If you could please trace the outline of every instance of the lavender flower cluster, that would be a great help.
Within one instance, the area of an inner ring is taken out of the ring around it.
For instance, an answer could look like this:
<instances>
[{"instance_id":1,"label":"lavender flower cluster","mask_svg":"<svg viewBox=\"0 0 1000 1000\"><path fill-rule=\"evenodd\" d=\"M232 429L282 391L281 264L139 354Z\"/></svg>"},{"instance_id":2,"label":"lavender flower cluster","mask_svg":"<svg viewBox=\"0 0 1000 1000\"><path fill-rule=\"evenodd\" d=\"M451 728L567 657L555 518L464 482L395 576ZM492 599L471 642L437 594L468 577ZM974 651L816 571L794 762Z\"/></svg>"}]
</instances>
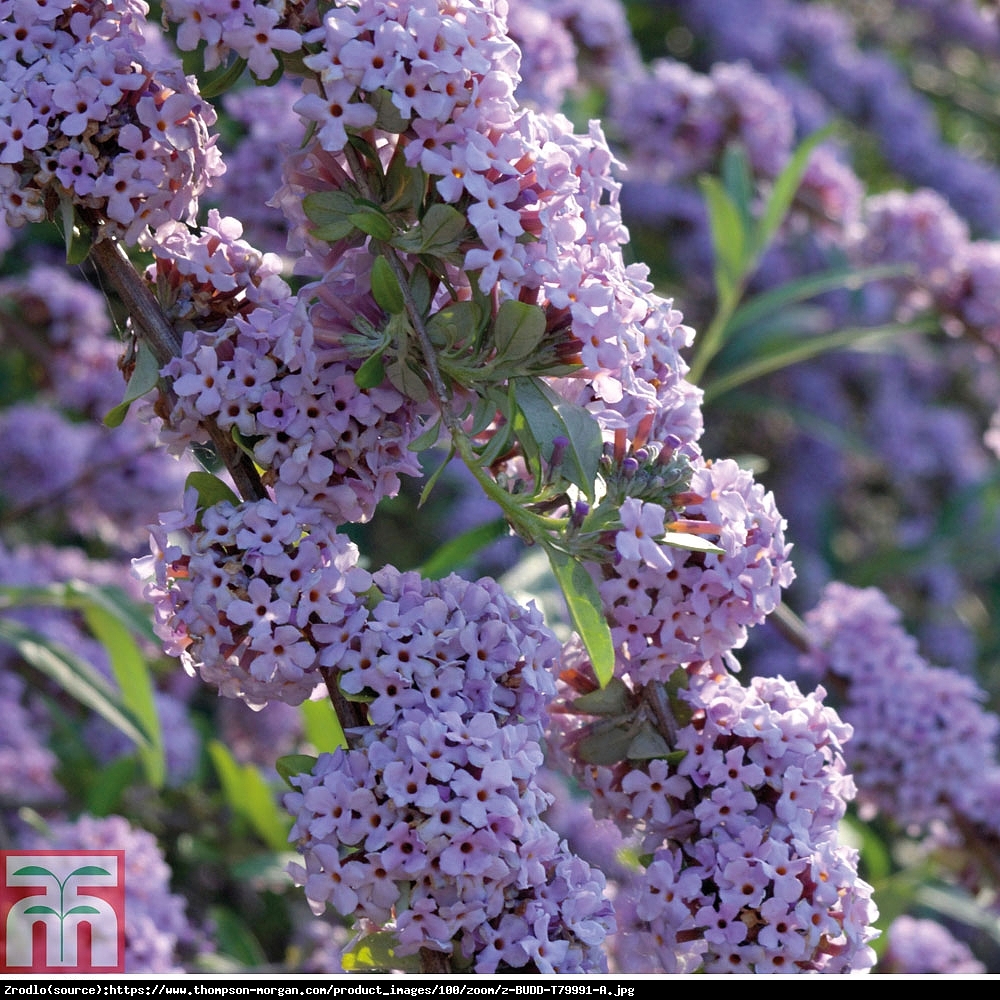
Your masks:
<instances>
[{"instance_id":1,"label":"lavender flower cluster","mask_svg":"<svg viewBox=\"0 0 1000 1000\"><path fill-rule=\"evenodd\" d=\"M311 773L291 779L299 791L285 798L296 822L292 832L305 856L305 867L294 869L317 913L327 904L356 922L359 931L394 927L398 956L426 949L442 952L477 973L520 970L546 973L607 971L602 942L614 927L601 873L573 855L540 817L550 799L538 783L545 704L555 692L549 668L561 647L535 610L519 608L489 579L470 584L454 576L436 583L387 569L374 576L380 599L365 621L355 625L347 650L339 657L343 692L367 703L370 721L351 748L320 757Z\"/></svg>"},{"instance_id":2,"label":"lavender flower cluster","mask_svg":"<svg viewBox=\"0 0 1000 1000\"><path fill-rule=\"evenodd\" d=\"M943 843L961 842L963 838L995 845L998 840L997 804L1000 793L1000 764L998 760L999 717L983 709L984 694L971 679L952 669L931 667L917 651L916 643L902 628L900 614L875 587L862 590L831 582L818 605L805 616L813 649L802 657L802 666L810 673L844 689L844 716L856 732L845 753L859 788L859 799L866 814L882 813L906 829L927 832Z\"/></svg>"},{"instance_id":3,"label":"lavender flower cluster","mask_svg":"<svg viewBox=\"0 0 1000 1000\"><path fill-rule=\"evenodd\" d=\"M606 733L601 720L583 720L590 706L570 699L556 718L569 754L577 757L573 772L593 796L597 815L613 817L645 863L615 898L621 931L615 945L620 967L681 974L693 971L779 973L866 971L874 964L871 887L857 876L857 852L839 843L837 825L855 791L842 754L852 729L823 704L823 688L808 696L786 680L756 678L745 688L729 672L706 669L692 674L676 697L647 690L641 697L648 705L655 700L658 717L673 717L673 754L643 761L640 754L611 767L594 766L592 742Z\"/></svg>"},{"instance_id":4,"label":"lavender flower cluster","mask_svg":"<svg viewBox=\"0 0 1000 1000\"><path fill-rule=\"evenodd\" d=\"M148 230L173 220L194 221L200 195L223 168L208 131L215 122L215 110L199 97L193 80L184 75L179 62L142 34L148 6L140 0L80 5L64 0L52 3L18 2L4 4L5 33L2 48L5 73L0 88L3 111L0 129L0 200L9 226L42 221L60 202L93 211L110 231L134 242Z\"/></svg>"}]
</instances>

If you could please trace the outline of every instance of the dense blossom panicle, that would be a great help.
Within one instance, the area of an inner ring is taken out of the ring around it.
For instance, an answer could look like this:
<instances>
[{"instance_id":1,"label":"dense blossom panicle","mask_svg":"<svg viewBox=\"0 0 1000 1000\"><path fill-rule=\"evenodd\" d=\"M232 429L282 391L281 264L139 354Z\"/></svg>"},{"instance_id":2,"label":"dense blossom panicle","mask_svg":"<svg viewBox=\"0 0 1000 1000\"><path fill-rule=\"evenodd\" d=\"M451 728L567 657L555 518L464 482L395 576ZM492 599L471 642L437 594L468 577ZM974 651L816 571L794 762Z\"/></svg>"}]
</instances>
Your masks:
<instances>
[{"instance_id":1,"label":"dense blossom panicle","mask_svg":"<svg viewBox=\"0 0 1000 1000\"><path fill-rule=\"evenodd\" d=\"M745 644L748 628L761 623L774 609L794 576L782 521L771 495L731 459L708 464L702 460L694 465L688 504L680 512L680 523L660 505L630 497L621 506L622 527L616 533L614 560L595 569L604 612L611 626L619 670L636 682L665 681L679 665L709 659ZM664 536L673 528L688 529L702 525L723 552L691 552L664 543Z\"/></svg>"},{"instance_id":2,"label":"dense blossom panicle","mask_svg":"<svg viewBox=\"0 0 1000 1000\"><path fill-rule=\"evenodd\" d=\"M306 863L293 869L318 913L327 905L371 930L392 925L401 955L425 948L450 954L476 972L526 968L541 972L584 972L605 969L601 945L610 928L610 908L603 898L604 877L573 855L539 816L551 799L535 779L542 763L540 740L546 704L554 691L549 669L561 646L534 609L519 608L488 578L472 584L453 576L436 583L386 568L374 576L382 600L376 603L338 658L340 686L349 697L365 698L372 725L354 733L355 746L321 756L310 774L292 779L298 791L286 797L286 806L297 819L293 832Z\"/></svg>"},{"instance_id":3,"label":"dense blossom panicle","mask_svg":"<svg viewBox=\"0 0 1000 1000\"><path fill-rule=\"evenodd\" d=\"M838 844L837 826L855 789L844 765L843 746L852 730L823 704L824 690L804 696L795 685L782 679L755 679L745 688L727 671L693 673L680 697L691 719L677 728L672 747L685 752L681 759L627 760L608 768L577 761L574 773L593 794L597 815L609 815L634 837L639 854L652 858L616 898L623 955L646 953L645 971L690 972L865 972L874 963L871 888L857 876L857 852ZM555 717L564 728L569 755L588 729L571 713Z\"/></svg>"},{"instance_id":4,"label":"dense blossom panicle","mask_svg":"<svg viewBox=\"0 0 1000 1000\"><path fill-rule=\"evenodd\" d=\"M0 89L4 125L0 129L0 200L10 226L43 220L61 200L98 214L109 231L135 242L147 232L173 220L194 221L200 196L224 168L208 131L215 122L215 110L199 96L194 79L185 76L178 60L160 62L164 49L147 43L143 33L148 6L140 0L104 0L80 6L63 1L45 5L20 1L6 5L5 20L19 26L7 34L6 72Z\"/></svg>"},{"instance_id":5,"label":"dense blossom panicle","mask_svg":"<svg viewBox=\"0 0 1000 1000\"><path fill-rule=\"evenodd\" d=\"M369 389L359 387L354 377L362 362L343 348L343 337L350 332L349 320L323 302L323 287L310 307L307 293L288 298L285 286L268 283L260 291L261 302L250 303L215 331L186 334L181 355L166 367L177 401L169 417L168 434L180 442L201 437L200 422L209 418L228 433L238 432L265 473L264 480L280 504L321 512L333 524L370 519L380 498L397 493L401 475L417 475L421 467L407 445L417 434L414 405L389 383ZM358 309L373 310L371 297L358 304Z\"/></svg>"},{"instance_id":6,"label":"dense blossom panicle","mask_svg":"<svg viewBox=\"0 0 1000 1000\"><path fill-rule=\"evenodd\" d=\"M25 834L19 846L25 849L57 848L61 850L125 850L125 905L128 916L125 932L125 973L183 973L187 962L211 950L203 932L187 914L185 899L171 890L171 872L152 834L131 824L121 816L93 817L85 814L72 821L66 820L49 823L45 835L32 831Z\"/></svg>"},{"instance_id":7,"label":"dense blossom panicle","mask_svg":"<svg viewBox=\"0 0 1000 1000\"><path fill-rule=\"evenodd\" d=\"M154 573L146 590L157 611L157 629L169 652L180 657L187 671L218 688L223 696L241 698L254 707L273 699L299 705L322 681L320 668L337 665L356 620L364 615L365 594L371 584L370 574L359 568L356 546L323 524L307 520L269 500L239 504L220 502L199 514L190 504L167 520L154 535L154 554L140 564Z\"/></svg>"},{"instance_id":8,"label":"dense blossom panicle","mask_svg":"<svg viewBox=\"0 0 1000 1000\"><path fill-rule=\"evenodd\" d=\"M981 706L985 696L972 679L951 669L931 667L918 652L916 642L902 627L900 613L877 588L858 589L831 582L818 605L805 616L814 648L802 658L803 668L845 689L844 718L854 727L854 736L846 751L859 788L859 800L869 813L881 812L903 826L935 830L935 836L950 840L957 836L954 819L973 824L986 836L995 839L1000 831L996 809L1000 779L998 744L1000 720Z\"/></svg>"},{"instance_id":9,"label":"dense blossom panicle","mask_svg":"<svg viewBox=\"0 0 1000 1000\"><path fill-rule=\"evenodd\" d=\"M883 974L902 975L981 975L987 971L985 966L975 958L967 945L958 939L942 924L930 919L919 919L903 914L894 920L887 930L888 944L879 962L878 971Z\"/></svg>"},{"instance_id":10,"label":"dense blossom panicle","mask_svg":"<svg viewBox=\"0 0 1000 1000\"><path fill-rule=\"evenodd\" d=\"M45 727L41 726L42 721L26 702L27 686L21 678L7 670L7 665L0 663L0 706L5 722L0 737L0 809L4 812L26 806L36 806L57 802L63 798L63 793L55 777L58 759L45 743Z\"/></svg>"}]
</instances>

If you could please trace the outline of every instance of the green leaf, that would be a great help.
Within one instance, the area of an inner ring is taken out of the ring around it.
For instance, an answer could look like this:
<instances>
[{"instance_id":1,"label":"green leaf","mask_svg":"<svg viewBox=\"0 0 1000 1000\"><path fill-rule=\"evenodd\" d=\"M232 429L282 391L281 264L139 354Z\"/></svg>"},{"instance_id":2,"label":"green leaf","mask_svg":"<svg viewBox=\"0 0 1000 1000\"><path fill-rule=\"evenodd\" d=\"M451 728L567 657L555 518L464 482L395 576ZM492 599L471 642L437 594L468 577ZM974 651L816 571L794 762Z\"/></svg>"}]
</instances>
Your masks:
<instances>
[{"instance_id":1,"label":"green leaf","mask_svg":"<svg viewBox=\"0 0 1000 1000\"><path fill-rule=\"evenodd\" d=\"M460 243L467 235L468 223L464 215L452 206L435 201L428 209L417 226L403 234L397 236L393 245L405 252L444 256L455 251Z\"/></svg>"},{"instance_id":2,"label":"green leaf","mask_svg":"<svg viewBox=\"0 0 1000 1000\"><path fill-rule=\"evenodd\" d=\"M238 507L240 500L228 485L216 476L207 472L196 471L189 474L185 481L185 491L191 488L196 489L198 496L198 510L205 510L216 505L217 503L228 502Z\"/></svg>"},{"instance_id":3,"label":"green leaf","mask_svg":"<svg viewBox=\"0 0 1000 1000\"><path fill-rule=\"evenodd\" d=\"M277 773L290 788L295 788L290 779L300 774L310 774L318 759L313 756L302 754L292 754L279 757L275 765Z\"/></svg>"},{"instance_id":4,"label":"green leaf","mask_svg":"<svg viewBox=\"0 0 1000 1000\"><path fill-rule=\"evenodd\" d=\"M413 301L419 314L426 315L431 303L432 295L430 277L426 268L421 265L416 265L410 277L410 290Z\"/></svg>"},{"instance_id":5,"label":"green leaf","mask_svg":"<svg viewBox=\"0 0 1000 1000\"><path fill-rule=\"evenodd\" d=\"M775 181L768 200L760 217L756 231L754 251L758 255L765 250L786 216L797 192L807 168L809 160L815 148L831 134L833 128L832 124L811 134L796 149Z\"/></svg>"},{"instance_id":6,"label":"green leaf","mask_svg":"<svg viewBox=\"0 0 1000 1000\"><path fill-rule=\"evenodd\" d=\"M725 554L724 549L704 537L684 532L674 532L668 531L661 540L661 544L688 551L703 553L713 553L721 555Z\"/></svg>"},{"instance_id":7,"label":"green leaf","mask_svg":"<svg viewBox=\"0 0 1000 1000\"><path fill-rule=\"evenodd\" d=\"M129 379L122 402L108 413L104 419L105 425L112 428L120 426L124 420L132 402L153 390L160 380L159 365L151 350L144 341L140 340L135 359L135 366Z\"/></svg>"},{"instance_id":8,"label":"green leaf","mask_svg":"<svg viewBox=\"0 0 1000 1000\"><path fill-rule=\"evenodd\" d=\"M301 707L306 739L318 752L332 752L337 749L347 746L347 741L340 721L330 701L325 698L317 701L306 700Z\"/></svg>"},{"instance_id":9,"label":"green leaf","mask_svg":"<svg viewBox=\"0 0 1000 1000\"><path fill-rule=\"evenodd\" d=\"M605 687L588 693L574 699L572 705L574 711L583 714L598 715L616 717L627 715L633 708L633 698L632 693L628 687L621 679L612 677Z\"/></svg>"},{"instance_id":10,"label":"green leaf","mask_svg":"<svg viewBox=\"0 0 1000 1000\"><path fill-rule=\"evenodd\" d=\"M391 970L418 974L421 970L419 955L397 956L394 949L397 944L396 936L390 931L380 931L365 936L351 948L344 951L340 957L341 963L345 972L357 971L364 972Z\"/></svg>"},{"instance_id":11,"label":"green leaf","mask_svg":"<svg viewBox=\"0 0 1000 1000\"><path fill-rule=\"evenodd\" d=\"M550 545L544 545L555 577L565 598L572 625L580 637L589 655L598 681L602 687L608 684L614 675L615 653L610 628L603 612L601 598L595 582L579 560L565 552Z\"/></svg>"},{"instance_id":12,"label":"green leaf","mask_svg":"<svg viewBox=\"0 0 1000 1000\"><path fill-rule=\"evenodd\" d=\"M648 722L643 722L639 727L628 747L626 755L629 760L649 760L666 758L671 752L671 748L661 734Z\"/></svg>"},{"instance_id":13,"label":"green leaf","mask_svg":"<svg viewBox=\"0 0 1000 1000\"><path fill-rule=\"evenodd\" d=\"M420 568L420 575L428 579L440 579L456 571L472 559L475 554L492 543L509 535L509 527L505 519L499 518L474 527L451 539L440 547Z\"/></svg>"},{"instance_id":14,"label":"green leaf","mask_svg":"<svg viewBox=\"0 0 1000 1000\"><path fill-rule=\"evenodd\" d=\"M362 389L371 389L380 385L385 380L386 372L383 355L384 348L380 347L376 352L366 359L356 372L354 378L355 384Z\"/></svg>"},{"instance_id":15,"label":"green leaf","mask_svg":"<svg viewBox=\"0 0 1000 1000\"><path fill-rule=\"evenodd\" d=\"M749 236L740 210L717 178L710 176L702 176L699 181L707 206L715 260L715 281L720 302L726 302L737 294L748 267L748 250Z\"/></svg>"},{"instance_id":16,"label":"green leaf","mask_svg":"<svg viewBox=\"0 0 1000 1000\"><path fill-rule=\"evenodd\" d=\"M141 747L151 745L139 721L125 705L111 685L90 663L71 650L13 619L0 617L0 639L14 646L21 658L54 682L67 694L86 707L94 711Z\"/></svg>"},{"instance_id":17,"label":"green leaf","mask_svg":"<svg viewBox=\"0 0 1000 1000\"><path fill-rule=\"evenodd\" d=\"M131 754L127 756L121 756L100 768L93 783L87 790L85 800L85 810L88 814L98 817L103 817L119 811L119 804L125 791L142 780L139 761L135 755Z\"/></svg>"},{"instance_id":18,"label":"green leaf","mask_svg":"<svg viewBox=\"0 0 1000 1000\"><path fill-rule=\"evenodd\" d=\"M875 327L852 328L817 337L797 338L770 346L766 353L703 384L706 403L742 384L829 351L843 349L865 341L888 339L907 333L920 332L932 332L940 326L932 319L905 324L891 324Z\"/></svg>"},{"instance_id":19,"label":"green leaf","mask_svg":"<svg viewBox=\"0 0 1000 1000\"><path fill-rule=\"evenodd\" d=\"M523 433L529 440L523 442L547 461L551 460L555 438L563 438L567 443L559 472L562 477L579 488L588 499L593 499L598 466L603 450L603 439L599 425L589 411L560 397L541 379L534 377L518 377L510 379L510 391L512 399L524 422L518 421L520 440Z\"/></svg>"},{"instance_id":20,"label":"green leaf","mask_svg":"<svg viewBox=\"0 0 1000 1000\"><path fill-rule=\"evenodd\" d=\"M308 219L315 224L311 233L318 239L333 243L345 238L356 228L350 217L357 209L356 198L345 190L334 190L309 193L303 200L303 208Z\"/></svg>"},{"instance_id":21,"label":"green leaf","mask_svg":"<svg viewBox=\"0 0 1000 1000\"><path fill-rule=\"evenodd\" d=\"M727 337L744 328L749 327L774 315L789 305L807 300L828 291L840 288L852 290L860 288L873 281L902 276L911 273L912 269L905 265L884 265L875 267L856 269L846 266L841 266L793 280L761 293L739 307L733 314L727 326Z\"/></svg>"},{"instance_id":22,"label":"green leaf","mask_svg":"<svg viewBox=\"0 0 1000 1000\"><path fill-rule=\"evenodd\" d=\"M287 848L291 819L279 809L272 791L256 767L251 764L242 765L237 762L225 745L213 739L208 745L209 754L218 774L226 804L234 814L244 819L266 845L275 851Z\"/></svg>"},{"instance_id":23,"label":"green leaf","mask_svg":"<svg viewBox=\"0 0 1000 1000\"><path fill-rule=\"evenodd\" d=\"M440 348L448 348L457 345L472 343L476 338L483 322L483 317L480 307L472 301L459 301L449 303L431 316L427 322L427 332L432 344Z\"/></svg>"},{"instance_id":24,"label":"green leaf","mask_svg":"<svg viewBox=\"0 0 1000 1000\"><path fill-rule=\"evenodd\" d=\"M386 374L390 381L402 394L419 403L426 402L430 397L425 375L409 362L405 355L393 359L385 367Z\"/></svg>"},{"instance_id":25,"label":"green leaf","mask_svg":"<svg viewBox=\"0 0 1000 1000\"><path fill-rule=\"evenodd\" d=\"M89 231L82 224L77 216L74 203L68 196L62 195L60 199L60 216L66 248L66 261L68 265L74 266L82 264L87 258L91 249L91 240Z\"/></svg>"},{"instance_id":26,"label":"green leaf","mask_svg":"<svg viewBox=\"0 0 1000 1000\"><path fill-rule=\"evenodd\" d=\"M391 92L385 88L380 88L369 95L368 102L376 109L377 115L374 127L395 134L400 134L406 130L409 124L409 119L403 117L393 102Z\"/></svg>"},{"instance_id":27,"label":"green leaf","mask_svg":"<svg viewBox=\"0 0 1000 1000\"><path fill-rule=\"evenodd\" d=\"M389 261L384 256L376 256L372 264L371 275L371 283L372 293L377 303L387 314L400 314L405 312L406 305L402 289Z\"/></svg>"},{"instance_id":28,"label":"green leaf","mask_svg":"<svg viewBox=\"0 0 1000 1000\"><path fill-rule=\"evenodd\" d=\"M576 744L576 753L581 761L601 766L612 766L626 759L629 748L633 740L633 727L629 721L613 720L606 720L593 727L586 736Z\"/></svg>"},{"instance_id":29,"label":"green leaf","mask_svg":"<svg viewBox=\"0 0 1000 1000\"><path fill-rule=\"evenodd\" d=\"M409 450L418 453L436 445L441 437L442 430L441 425L441 418L438 416L429 421L419 435L410 442L408 446Z\"/></svg>"},{"instance_id":30,"label":"green leaf","mask_svg":"<svg viewBox=\"0 0 1000 1000\"><path fill-rule=\"evenodd\" d=\"M24 914L45 914L58 915L57 911L50 907L45 905L33 905L24 910Z\"/></svg>"},{"instance_id":31,"label":"green leaf","mask_svg":"<svg viewBox=\"0 0 1000 1000\"><path fill-rule=\"evenodd\" d=\"M247 61L243 58L238 58L232 64L201 83L199 87L201 97L207 100L217 97L233 87L242 75L247 66Z\"/></svg>"},{"instance_id":32,"label":"green leaf","mask_svg":"<svg viewBox=\"0 0 1000 1000\"><path fill-rule=\"evenodd\" d=\"M71 908L66 912L66 916L78 914L97 914L101 912L99 909L88 904L81 904Z\"/></svg>"},{"instance_id":33,"label":"green leaf","mask_svg":"<svg viewBox=\"0 0 1000 1000\"><path fill-rule=\"evenodd\" d=\"M512 299L508 299L502 303L498 310L493 326L493 338L498 357L497 362L508 363L526 358L536 350L545 333L546 327L546 318L542 308Z\"/></svg>"},{"instance_id":34,"label":"green leaf","mask_svg":"<svg viewBox=\"0 0 1000 1000\"><path fill-rule=\"evenodd\" d=\"M375 239L386 242L391 239L395 231L391 222L378 207L356 206L355 210L346 217L355 227Z\"/></svg>"},{"instance_id":35,"label":"green leaf","mask_svg":"<svg viewBox=\"0 0 1000 1000\"><path fill-rule=\"evenodd\" d=\"M721 162L721 175L725 190L742 218L744 231L749 232L752 222L752 204L754 192L754 183L748 159L745 150L739 143L730 142L724 151Z\"/></svg>"},{"instance_id":36,"label":"green leaf","mask_svg":"<svg viewBox=\"0 0 1000 1000\"><path fill-rule=\"evenodd\" d=\"M266 966L268 960L265 951L248 923L231 909L222 905L210 907L209 912L213 935L213 943L219 952L235 959L240 963L242 972L247 968Z\"/></svg>"},{"instance_id":37,"label":"green leaf","mask_svg":"<svg viewBox=\"0 0 1000 1000\"><path fill-rule=\"evenodd\" d=\"M95 588L89 594L89 598L80 604L87 626L108 655L112 670L119 687L122 704L139 722L148 739L138 745L138 752L148 783L158 790L164 786L166 778L166 759L159 718L154 698L154 686L146 659L132 637L127 621L123 621L115 605L104 598L100 591Z\"/></svg>"}]
</instances>

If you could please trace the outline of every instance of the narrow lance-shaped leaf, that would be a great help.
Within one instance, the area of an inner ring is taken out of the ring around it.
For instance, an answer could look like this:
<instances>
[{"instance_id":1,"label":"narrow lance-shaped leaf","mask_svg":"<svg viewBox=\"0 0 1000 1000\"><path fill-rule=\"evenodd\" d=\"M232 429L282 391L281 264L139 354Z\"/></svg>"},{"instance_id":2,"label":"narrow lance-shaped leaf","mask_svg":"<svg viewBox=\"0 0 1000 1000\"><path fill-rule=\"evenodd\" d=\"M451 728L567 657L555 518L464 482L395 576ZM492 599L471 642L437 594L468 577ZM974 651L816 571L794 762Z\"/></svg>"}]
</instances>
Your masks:
<instances>
[{"instance_id":1,"label":"narrow lance-shaped leaf","mask_svg":"<svg viewBox=\"0 0 1000 1000\"><path fill-rule=\"evenodd\" d=\"M588 653L598 681L602 686L607 685L614 675L615 653L610 628L603 612L601 598L595 582L579 560L565 552L550 545L545 545L553 572L565 598L572 623Z\"/></svg>"},{"instance_id":2,"label":"narrow lance-shaped leaf","mask_svg":"<svg viewBox=\"0 0 1000 1000\"><path fill-rule=\"evenodd\" d=\"M139 755L148 781L153 788L162 788L166 779L166 759L159 718L154 697L154 687L146 659L132 637L128 628L117 616L114 609L103 605L96 597L82 604L82 610L88 627L107 653L124 705L139 721L148 737L148 744L139 744Z\"/></svg>"},{"instance_id":3,"label":"narrow lance-shaped leaf","mask_svg":"<svg viewBox=\"0 0 1000 1000\"><path fill-rule=\"evenodd\" d=\"M705 175L698 180L707 204L715 262L715 279L720 302L727 302L738 293L740 284L748 268L748 236L740 210L717 178Z\"/></svg>"},{"instance_id":4,"label":"narrow lance-shaped leaf","mask_svg":"<svg viewBox=\"0 0 1000 1000\"><path fill-rule=\"evenodd\" d=\"M65 692L86 707L96 712L139 746L148 746L150 742L133 713L125 707L117 693L102 675L88 662L67 648L50 640L45 636L12 619L0 618L0 641L11 643L25 661L53 681Z\"/></svg>"}]
</instances>

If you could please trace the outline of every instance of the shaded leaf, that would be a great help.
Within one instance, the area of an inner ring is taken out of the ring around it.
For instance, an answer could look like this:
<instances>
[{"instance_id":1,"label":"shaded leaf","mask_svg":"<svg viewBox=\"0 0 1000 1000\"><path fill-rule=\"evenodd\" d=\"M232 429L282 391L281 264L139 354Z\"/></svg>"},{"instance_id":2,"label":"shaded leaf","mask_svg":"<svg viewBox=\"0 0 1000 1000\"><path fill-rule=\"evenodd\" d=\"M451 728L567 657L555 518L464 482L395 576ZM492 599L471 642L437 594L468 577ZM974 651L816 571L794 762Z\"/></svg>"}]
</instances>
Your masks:
<instances>
[{"instance_id":1,"label":"shaded leaf","mask_svg":"<svg viewBox=\"0 0 1000 1000\"><path fill-rule=\"evenodd\" d=\"M50 640L45 636L12 619L0 618L0 640L8 642L28 664L38 670L59 686L68 695L98 714L139 746L147 746L149 742L138 721L106 679L86 660L67 648Z\"/></svg>"},{"instance_id":2,"label":"shaded leaf","mask_svg":"<svg viewBox=\"0 0 1000 1000\"><path fill-rule=\"evenodd\" d=\"M354 378L355 384L361 389L371 389L380 385L386 379L386 372L383 355L384 348L380 347L377 351L364 361L355 373Z\"/></svg>"},{"instance_id":3,"label":"shaded leaf","mask_svg":"<svg viewBox=\"0 0 1000 1000\"><path fill-rule=\"evenodd\" d=\"M512 299L508 299L502 303L498 310L493 326L493 339L499 362L511 362L526 358L536 350L545 333L546 327L546 318L542 308Z\"/></svg>"},{"instance_id":4,"label":"shaded leaf","mask_svg":"<svg viewBox=\"0 0 1000 1000\"><path fill-rule=\"evenodd\" d=\"M536 452L547 461L551 459L555 439L562 438L566 444L559 473L565 479L578 487L588 499L593 499L598 466L603 450L603 439L598 423L589 411L562 398L540 379L533 377L518 377L510 380L510 394L524 422L518 421L519 436L524 432L531 438L527 443L529 449Z\"/></svg>"},{"instance_id":5,"label":"shaded leaf","mask_svg":"<svg viewBox=\"0 0 1000 1000\"><path fill-rule=\"evenodd\" d=\"M303 208L308 219L314 223L312 234L318 239L330 242L335 242L346 237L356 228L350 217L356 210L356 199L346 191L340 190L309 193L303 200Z\"/></svg>"},{"instance_id":6,"label":"shaded leaf","mask_svg":"<svg viewBox=\"0 0 1000 1000\"><path fill-rule=\"evenodd\" d=\"M223 481L219 477L207 472L196 471L189 474L185 481L185 491L192 488L196 490L198 497L198 510L205 510L222 502L228 502L236 506L241 502L234 491Z\"/></svg>"},{"instance_id":7,"label":"shaded leaf","mask_svg":"<svg viewBox=\"0 0 1000 1000\"><path fill-rule=\"evenodd\" d=\"M576 745L576 754L581 761L601 766L611 766L625 760L633 738L633 729L630 723L618 721L608 721L597 725L582 739Z\"/></svg>"},{"instance_id":8,"label":"shaded leaf","mask_svg":"<svg viewBox=\"0 0 1000 1000\"><path fill-rule=\"evenodd\" d=\"M135 358L135 366L129 379L122 402L115 407L105 416L103 421L106 426L114 428L119 426L123 423L132 402L154 389L158 384L160 377L158 362L145 341L140 341Z\"/></svg>"},{"instance_id":9,"label":"shaded leaf","mask_svg":"<svg viewBox=\"0 0 1000 1000\"><path fill-rule=\"evenodd\" d=\"M420 568L421 576L430 579L439 579L456 571L468 562L481 550L496 541L509 535L509 527L505 519L499 518L472 528L451 539L439 548Z\"/></svg>"},{"instance_id":10,"label":"shaded leaf","mask_svg":"<svg viewBox=\"0 0 1000 1000\"><path fill-rule=\"evenodd\" d=\"M628 687L621 679L612 677L604 688L590 692L574 699L572 705L574 711L584 714L612 716L617 717L627 715L633 708L633 698L632 693Z\"/></svg>"},{"instance_id":11,"label":"shaded leaf","mask_svg":"<svg viewBox=\"0 0 1000 1000\"><path fill-rule=\"evenodd\" d=\"M226 746L219 741L213 740L208 743L209 754L219 778L226 804L234 814L244 819L266 845L275 850L281 850L287 847L291 819L280 810L272 791L256 767L251 764L242 765L236 761Z\"/></svg>"}]
</instances>

